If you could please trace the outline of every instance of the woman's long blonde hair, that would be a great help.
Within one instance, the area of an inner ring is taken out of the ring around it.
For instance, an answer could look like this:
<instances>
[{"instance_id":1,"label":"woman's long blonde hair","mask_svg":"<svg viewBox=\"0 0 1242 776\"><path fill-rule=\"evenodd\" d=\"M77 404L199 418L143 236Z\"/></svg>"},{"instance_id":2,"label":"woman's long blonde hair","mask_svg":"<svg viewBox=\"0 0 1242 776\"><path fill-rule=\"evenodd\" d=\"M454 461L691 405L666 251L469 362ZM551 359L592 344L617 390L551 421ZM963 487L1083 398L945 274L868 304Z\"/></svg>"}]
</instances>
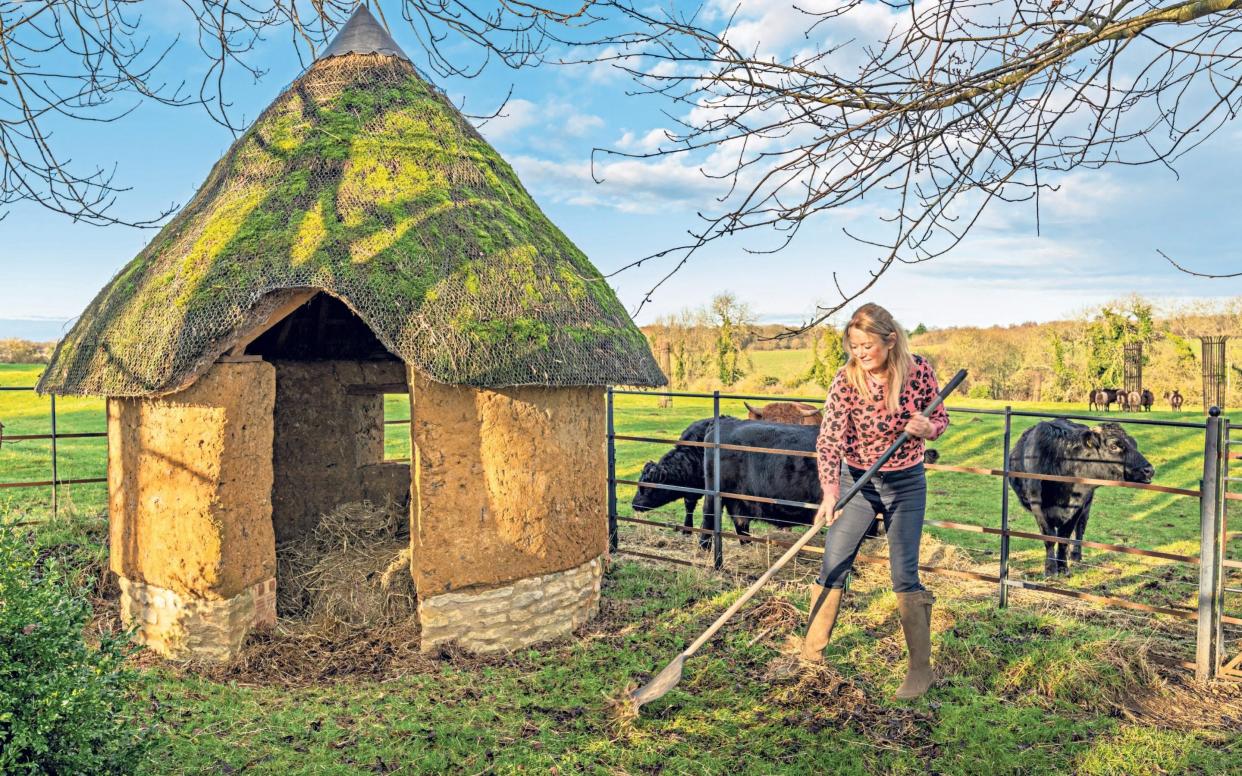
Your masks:
<instances>
[{"instance_id":1,"label":"woman's long blonde hair","mask_svg":"<svg viewBox=\"0 0 1242 776\"><path fill-rule=\"evenodd\" d=\"M896 413L900 407L900 394L909 376L913 361L906 332L885 308L869 302L858 308L851 317L842 334L844 347L847 357L845 368L847 380L863 398L869 396L871 390L867 384L867 376L864 369L853 357L850 350L849 335L851 329L875 335L894 345L887 356L886 370L887 382L886 404L889 412Z\"/></svg>"}]
</instances>

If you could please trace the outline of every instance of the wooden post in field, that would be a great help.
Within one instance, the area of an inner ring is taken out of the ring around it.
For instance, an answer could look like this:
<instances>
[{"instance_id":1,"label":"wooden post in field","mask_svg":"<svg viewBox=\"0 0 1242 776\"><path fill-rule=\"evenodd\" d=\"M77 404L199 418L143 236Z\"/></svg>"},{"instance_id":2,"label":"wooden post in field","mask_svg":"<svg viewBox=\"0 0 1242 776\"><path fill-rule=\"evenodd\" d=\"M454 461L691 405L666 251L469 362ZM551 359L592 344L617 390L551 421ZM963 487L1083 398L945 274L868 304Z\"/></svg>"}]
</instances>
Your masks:
<instances>
[{"instance_id":1,"label":"wooden post in field","mask_svg":"<svg viewBox=\"0 0 1242 776\"><path fill-rule=\"evenodd\" d=\"M669 380L668 390L673 390L672 380L671 357L671 343L666 340L661 349L660 367ZM661 408L671 408L672 400L671 396L666 395L660 397L658 405Z\"/></svg>"},{"instance_id":2,"label":"wooden post in field","mask_svg":"<svg viewBox=\"0 0 1242 776\"><path fill-rule=\"evenodd\" d=\"M1212 405L1206 425L1203 472L1201 484L1201 523L1200 574L1195 668L1196 680L1205 681L1216 679L1221 663L1221 613L1223 600L1222 581L1222 555L1224 540L1224 458L1226 454L1225 422L1218 407Z\"/></svg>"}]
</instances>

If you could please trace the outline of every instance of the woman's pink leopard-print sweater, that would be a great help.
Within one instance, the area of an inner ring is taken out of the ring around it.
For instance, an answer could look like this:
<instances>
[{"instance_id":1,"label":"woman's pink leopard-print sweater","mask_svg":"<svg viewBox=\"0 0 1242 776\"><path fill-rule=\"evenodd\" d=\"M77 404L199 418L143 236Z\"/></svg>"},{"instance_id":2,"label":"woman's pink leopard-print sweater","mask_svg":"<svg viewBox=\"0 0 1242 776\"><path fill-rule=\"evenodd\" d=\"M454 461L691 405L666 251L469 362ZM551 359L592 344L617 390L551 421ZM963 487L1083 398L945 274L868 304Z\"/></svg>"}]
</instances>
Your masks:
<instances>
[{"instance_id":1,"label":"woman's pink leopard-print sweater","mask_svg":"<svg viewBox=\"0 0 1242 776\"><path fill-rule=\"evenodd\" d=\"M841 460L854 467L865 469L875 462L904 429L912 414L927 406L939 392L937 380L929 362L917 355L900 397L900 411L895 414L888 411L886 404L887 387L872 385L871 397L862 397L846 378L844 368L838 371L829 390L820 431L817 440L818 469L821 486L826 489L839 483ZM923 439L910 438L880 470L887 471L906 469L923 461L925 444ZM934 429L933 440L939 437L950 423L947 413L942 404L928 417Z\"/></svg>"}]
</instances>

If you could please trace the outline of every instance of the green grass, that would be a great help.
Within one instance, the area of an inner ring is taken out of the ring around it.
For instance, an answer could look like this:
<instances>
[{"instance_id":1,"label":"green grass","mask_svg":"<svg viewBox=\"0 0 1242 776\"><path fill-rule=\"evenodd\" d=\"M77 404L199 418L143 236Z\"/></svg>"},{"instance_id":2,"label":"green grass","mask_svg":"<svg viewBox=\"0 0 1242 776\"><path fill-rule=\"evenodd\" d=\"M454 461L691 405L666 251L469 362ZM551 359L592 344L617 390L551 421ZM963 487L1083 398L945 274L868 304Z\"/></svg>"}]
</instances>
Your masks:
<instances>
[{"instance_id":1,"label":"green grass","mask_svg":"<svg viewBox=\"0 0 1242 776\"><path fill-rule=\"evenodd\" d=\"M1138 697L1181 709L1186 696L1161 696L1161 683L1139 657L1152 622L1018 592L1010 609L998 610L991 585L928 576L939 599L933 631L939 683L926 698L906 706L889 700L904 670L901 640L884 566L860 567L821 675L768 676L784 637L797 627L798 617L763 619L782 602L806 609L797 574L783 578L689 663L681 684L630 724L617 723L610 702L628 684L643 681L686 645L738 595L747 577L627 561L623 555L605 577L603 614L578 637L489 662L446 658L390 667L374 676L303 687L211 679L171 666L147 663L137 701L158 730L157 746L142 772L152 774L247 772L256 774L483 773L988 774L1224 774L1242 772L1242 738L1210 719L1175 727L1121 713ZM1087 538L1190 553L1197 552L1197 502L1193 499L1121 489L1102 489ZM1174 565L1088 549L1085 566L1061 584L1155 601L1190 603L1177 584L1194 578ZM983 525L999 523L1000 479L935 471L929 475L930 517ZM1158 470L1157 483L1196 488L1202 432L1139 428L1134 434ZM618 433L674 437L688 422L711 414L710 401L679 399L663 410L649 397L618 396ZM945 463L998 467L1001 429L997 418L955 415L950 431L937 444ZM58 521L39 527L40 546L97 573L105 554L100 524ZM931 537L961 547L980 568L995 562L996 538L932 528ZM618 444L618 474L628 478L667 447L625 442ZM45 420L45 401L18 394L22 407L0 415L26 432ZM1014 540L1015 574L1039 576L1043 545ZM688 553L689 538L649 529L641 535ZM87 404L73 415L84 430L101 427L100 407ZM396 456L407 426L389 425L388 453ZM4 384L29 384L35 372L3 369ZM387 418L409 417L402 397L389 399ZM1013 525L1030 530L1034 522L1014 504ZM745 555L728 544L725 559L735 569ZM626 527L621 546L634 546L641 532ZM724 401L724 413L745 414L740 402ZM1047 411L1081 411L1080 407L1041 405ZM1015 419L1014 435L1032 421ZM1151 588L1152 574L1167 582Z\"/></svg>"},{"instance_id":2,"label":"green grass","mask_svg":"<svg viewBox=\"0 0 1242 776\"><path fill-rule=\"evenodd\" d=\"M1199 550L1199 500L1193 497L1122 488L1097 489L1086 540L1196 556ZM1144 603L1194 607L1197 599L1198 570L1196 566L1090 548L1064 585L1085 591L1133 599ZM928 475L928 518L979 526L1001 527L1002 478L963 473L931 471ZM1004 402L962 399L950 402L951 426L933 446L940 451L942 464L998 469L1003 467L1003 417L952 412L953 407L1003 409ZM1133 425L1126 427L1157 471L1155 484L1197 490L1202 474L1203 430ZM675 438L689 422L712 415L711 400L676 398L670 408L660 408L653 397L626 395L616 397L618 434ZM927 528L928 535L961 549L984 572L995 573L999 558L999 537L947 528ZM669 448L665 445L621 441L617 445L617 472L620 479L636 479L645 461L657 459ZM1013 537L1011 541L1011 570L1014 576L1042 579L1044 549L1041 541ZM1034 519L1010 493L1010 528L1038 533ZM1014 409L1051 413L1087 413L1085 405L1013 403ZM1203 419L1194 413L1151 412L1140 417L1199 422ZM619 512L626 514L635 489L624 485L618 488ZM1012 441L1040 418L1012 418ZM678 501L661 510L661 519L680 523L682 508ZM722 401L721 413L746 417L742 402ZM1231 609L1242 611L1242 598L1227 600ZM1231 570L1231 585L1242 583L1242 574ZM1139 416L1111 413L1116 418Z\"/></svg>"},{"instance_id":3,"label":"green grass","mask_svg":"<svg viewBox=\"0 0 1242 776\"><path fill-rule=\"evenodd\" d=\"M753 367L753 374L761 376L770 376L778 378L782 385L796 377L805 373L811 365L812 353L811 349L791 349L789 350L773 350L753 351L749 353Z\"/></svg>"},{"instance_id":4,"label":"green grass","mask_svg":"<svg viewBox=\"0 0 1242 776\"><path fill-rule=\"evenodd\" d=\"M1086 539L1192 556L1198 553L1199 505L1196 498L1121 488L1098 489ZM1162 605L1194 606L1198 571L1193 566L1088 548L1083 561L1066 583L1074 588ZM1000 527L1001 478L953 472L930 472L928 517L972 525ZM1157 470L1156 484L1197 490L1202 469L1202 430L1131 426L1127 427ZM1000 469L1002 465L1003 418L955 412L948 432L934 445L942 454L941 463ZM653 397L618 395L616 402L617 433L674 438L689 422L711 415L711 399L676 398L670 408L660 408ZM6 442L0 450L0 482L51 479L51 446L47 440ZM7 435L50 432L49 400L26 392L0 392L0 419ZM61 478L104 476L106 439L60 440L57 452ZM58 429L65 433L104 431L103 402L99 399L58 399ZM927 534L962 549L975 564L997 564L999 543L996 536L932 527ZM0 511L26 519L39 519L49 513L50 488L0 488ZM101 515L106 509L106 486L98 485L62 486L59 499L66 512ZM617 472L621 479L636 479L644 460L660 458L668 446L620 441L617 446ZM1017 576L1040 577L1044 554L1042 542L1014 537L1011 544L1013 574ZM386 425L385 455L390 459L410 457L408 424ZM39 366L0 364L0 385L34 385ZM385 419L409 419L409 406L405 395L386 396ZM1082 405L1017 403L1015 409L1053 413L1087 412ZM1035 520L1010 498L1010 526L1035 533ZM1196 413L1152 412L1141 417L1201 421ZM1000 409L1004 403L959 399L949 406ZM746 411L741 401L722 400L721 412L743 417ZM1038 418L1013 418L1013 440ZM789 360L802 351L764 351L754 355ZM634 490L624 485L617 491L623 515ZM665 509L665 519L679 521L679 502ZM1242 576L1233 571L1234 582L1242 584Z\"/></svg>"},{"instance_id":5,"label":"green grass","mask_svg":"<svg viewBox=\"0 0 1242 776\"><path fill-rule=\"evenodd\" d=\"M0 482L52 481L52 450L50 440L26 440L22 441L4 441L0 446ZM50 399L27 391L0 391L0 418L5 436L51 434ZM59 479L93 478L106 476L106 438L57 440L57 465ZM106 431L103 399L57 398L57 433L89 433ZM32 488L0 488L0 514L16 516L20 519L40 519L50 511L51 487ZM107 507L106 483L60 487L58 496L61 505L67 512L79 514L101 514ZM42 366L0 364L0 386L34 386L42 370Z\"/></svg>"},{"instance_id":6,"label":"green grass","mask_svg":"<svg viewBox=\"0 0 1242 776\"><path fill-rule=\"evenodd\" d=\"M853 588L821 673L766 674L781 658L775 648L797 624L788 617L765 638L755 619L740 619L687 664L682 683L628 724L618 719L610 702L627 686L655 672L740 593L731 579L694 570L620 561L605 577L603 615L576 638L486 661L449 657L392 667L373 678L328 682L309 687L211 680L177 667L147 663L135 701L157 729L157 742L141 773L368 774L516 773L603 774L675 773L794 774L1030 774L1235 773L1242 769L1242 740L1213 720L1183 730L1122 717L1119 710L1133 698L1160 697L1160 683L1136 656L1137 645L1107 623L1018 608L998 611L985 590L941 586L934 629L938 683L926 698L907 705L889 700L904 670L893 599L880 572L863 574ZM96 564L96 555L79 548L104 539L96 526L89 534L57 523L43 528L42 546L77 548L60 552ZM800 585L785 583L771 587L763 607L806 606Z\"/></svg>"}]
</instances>

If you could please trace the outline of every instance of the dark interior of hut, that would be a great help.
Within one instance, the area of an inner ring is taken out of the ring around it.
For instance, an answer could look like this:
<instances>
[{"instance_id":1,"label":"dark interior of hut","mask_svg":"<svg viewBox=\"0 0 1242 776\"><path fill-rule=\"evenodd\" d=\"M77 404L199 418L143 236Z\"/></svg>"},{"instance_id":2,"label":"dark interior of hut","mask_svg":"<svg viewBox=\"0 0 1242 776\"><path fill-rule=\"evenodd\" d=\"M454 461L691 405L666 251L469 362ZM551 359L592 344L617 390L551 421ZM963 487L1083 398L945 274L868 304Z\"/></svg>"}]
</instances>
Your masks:
<instances>
[{"instance_id":1,"label":"dark interior of hut","mask_svg":"<svg viewBox=\"0 0 1242 776\"><path fill-rule=\"evenodd\" d=\"M276 394L274 416L272 507L278 558L278 608L283 617L298 613L297 609L316 608L315 595L289 577L314 578L326 588L333 582L356 588L358 580L335 579L359 571L352 566L366 565L363 576L384 570L408 542L408 506L411 481L409 461L390 461L385 458L385 394L409 394L405 364L388 351L368 326L348 306L327 293L317 293L246 346L245 354L262 357L276 368ZM331 593L332 607L340 609L339 597ZM342 553L345 545L351 548L348 559Z\"/></svg>"}]
</instances>

